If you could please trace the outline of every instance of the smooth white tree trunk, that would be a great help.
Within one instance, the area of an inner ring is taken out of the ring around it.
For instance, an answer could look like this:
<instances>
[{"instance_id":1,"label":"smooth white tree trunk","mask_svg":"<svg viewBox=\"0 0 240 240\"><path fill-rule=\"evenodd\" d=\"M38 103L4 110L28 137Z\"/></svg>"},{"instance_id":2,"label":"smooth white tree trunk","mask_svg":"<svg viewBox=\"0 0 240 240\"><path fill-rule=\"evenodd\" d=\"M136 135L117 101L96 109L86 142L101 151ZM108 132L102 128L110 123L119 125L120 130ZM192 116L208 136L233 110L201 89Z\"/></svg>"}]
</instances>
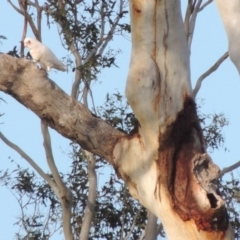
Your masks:
<instances>
[{"instance_id":1,"label":"smooth white tree trunk","mask_svg":"<svg viewBox=\"0 0 240 240\"><path fill-rule=\"evenodd\" d=\"M190 81L189 52L180 10L180 2L175 0L157 1L151 0L147 1L131 0L130 4L132 39L132 50L130 66L126 89L127 98L139 122L138 128L135 134L122 139L116 146L114 153L116 166L122 177L128 183L131 194L162 220L168 239L233 239L232 231L226 222L228 217L222 213L224 202L219 195L215 192L214 187L209 187L211 181L217 177L219 171L205 152L202 134L198 122L191 89ZM203 171L197 172L205 163L207 167L203 170L208 172L210 178L205 180L209 183L207 187L200 181Z\"/></svg>"}]
</instances>

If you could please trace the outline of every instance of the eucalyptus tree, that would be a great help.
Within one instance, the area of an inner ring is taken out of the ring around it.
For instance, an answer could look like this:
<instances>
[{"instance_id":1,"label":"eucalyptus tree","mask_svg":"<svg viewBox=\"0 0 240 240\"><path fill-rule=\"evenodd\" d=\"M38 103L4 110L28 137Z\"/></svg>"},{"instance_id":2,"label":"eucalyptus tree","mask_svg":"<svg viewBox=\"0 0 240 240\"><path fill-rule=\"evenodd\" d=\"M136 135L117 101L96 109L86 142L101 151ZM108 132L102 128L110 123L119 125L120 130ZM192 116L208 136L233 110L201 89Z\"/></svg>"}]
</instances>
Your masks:
<instances>
[{"instance_id":1,"label":"eucalyptus tree","mask_svg":"<svg viewBox=\"0 0 240 240\"><path fill-rule=\"evenodd\" d=\"M108 42L113 38L113 33L128 26L119 24L120 19L127 13L123 8L125 1L118 2L119 9L114 20L110 18L116 5L117 1L91 1L91 8L85 7L83 12L90 12L91 19L80 14L80 21L77 6L84 1L57 1L49 0L43 7L36 1L19 1L19 8L11 3L16 10L24 16L25 26L30 25L37 39L41 40L41 15L43 11L58 24L65 44L74 56L76 73L71 95L67 94L48 78L46 73L37 69L32 63L25 59L19 59L4 55L0 55L0 90L12 96L25 106L30 109L41 119L46 155L54 180L37 168L32 160L16 146L11 143L1 134L2 139L25 157L29 162L50 185L60 201L63 212L63 228L66 239L73 239L71 224L72 191L64 183L55 165L51 151L50 139L47 126L51 127L64 136L80 145L88 161L89 185L88 203L84 216L86 227L82 227L82 239L87 238L93 217L96 194L96 180L94 172L96 155L106 160L127 185L131 195L141 203L148 210L154 225L156 219L151 213L159 218L169 239L235 239L223 199L219 194L217 181L220 171L207 153L203 134L197 113L194 99L205 76L215 70L228 55L227 52L200 80L198 86L192 90L190 79L190 52L197 14L213 1L189 1L184 22L182 18L180 1L176 0L147 1L129 0L132 44L131 58L126 86L126 96L136 118L134 129L128 133L121 131L95 115L89 110L86 96L90 93L90 83L98 71L99 61ZM233 13L234 23L238 21L237 10L239 6L236 0L224 11L225 4L218 4L228 33L230 24L228 16ZM28 11L28 5L37 9L37 26ZM231 50L236 36L229 33L230 57L236 62ZM78 99L81 82L83 86L83 104ZM104 65L111 67L114 62L114 56ZM107 31L104 26L106 22L110 23ZM99 17L95 17L95 12L100 13ZM79 48L83 44L87 44L85 48ZM88 30L89 34L82 34Z\"/></svg>"}]
</instances>

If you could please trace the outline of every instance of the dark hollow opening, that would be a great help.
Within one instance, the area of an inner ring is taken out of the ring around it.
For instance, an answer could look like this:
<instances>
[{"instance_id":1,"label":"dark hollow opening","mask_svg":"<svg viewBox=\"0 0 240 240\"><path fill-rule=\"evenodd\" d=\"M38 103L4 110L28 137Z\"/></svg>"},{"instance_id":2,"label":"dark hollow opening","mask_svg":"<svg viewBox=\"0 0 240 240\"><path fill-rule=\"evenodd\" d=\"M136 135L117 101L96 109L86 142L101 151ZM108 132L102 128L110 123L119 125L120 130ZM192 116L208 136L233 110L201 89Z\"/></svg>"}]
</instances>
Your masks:
<instances>
[{"instance_id":1,"label":"dark hollow opening","mask_svg":"<svg viewBox=\"0 0 240 240\"><path fill-rule=\"evenodd\" d=\"M208 193L207 196L210 202L211 206L211 208L216 208L217 206L217 200L213 194L212 193Z\"/></svg>"}]
</instances>

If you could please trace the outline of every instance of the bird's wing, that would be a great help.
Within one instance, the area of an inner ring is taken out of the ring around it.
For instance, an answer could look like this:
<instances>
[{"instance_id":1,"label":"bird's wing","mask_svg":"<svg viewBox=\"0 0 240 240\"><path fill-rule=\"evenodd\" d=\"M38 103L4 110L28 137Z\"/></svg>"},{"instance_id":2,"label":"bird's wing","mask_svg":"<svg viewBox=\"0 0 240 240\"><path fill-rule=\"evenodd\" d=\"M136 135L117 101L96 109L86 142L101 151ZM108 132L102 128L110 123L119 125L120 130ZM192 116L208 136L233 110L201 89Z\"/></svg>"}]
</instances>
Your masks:
<instances>
[{"instance_id":1,"label":"bird's wing","mask_svg":"<svg viewBox=\"0 0 240 240\"><path fill-rule=\"evenodd\" d=\"M41 62L43 63L47 66L51 68L55 68L62 71L66 71L66 68L64 64L59 60L57 58L55 55L48 47L44 46L43 45L42 52L42 56L40 60L40 64Z\"/></svg>"},{"instance_id":2,"label":"bird's wing","mask_svg":"<svg viewBox=\"0 0 240 240\"><path fill-rule=\"evenodd\" d=\"M42 56L42 52L41 48L38 47L38 48L31 49L30 52L31 55L34 61L38 61L36 62L40 61L40 60Z\"/></svg>"}]
</instances>

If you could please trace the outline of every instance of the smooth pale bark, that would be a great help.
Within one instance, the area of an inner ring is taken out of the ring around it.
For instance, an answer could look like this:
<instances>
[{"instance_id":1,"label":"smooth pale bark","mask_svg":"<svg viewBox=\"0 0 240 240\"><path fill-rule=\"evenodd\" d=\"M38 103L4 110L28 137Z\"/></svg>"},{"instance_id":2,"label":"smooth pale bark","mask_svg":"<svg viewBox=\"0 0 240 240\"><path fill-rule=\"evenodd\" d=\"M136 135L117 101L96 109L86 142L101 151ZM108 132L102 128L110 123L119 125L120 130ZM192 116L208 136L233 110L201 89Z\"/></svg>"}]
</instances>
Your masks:
<instances>
[{"instance_id":1,"label":"smooth pale bark","mask_svg":"<svg viewBox=\"0 0 240 240\"><path fill-rule=\"evenodd\" d=\"M145 230L145 239L148 240L155 240L157 235L157 218L154 214L149 211L148 210L147 218L147 222Z\"/></svg>"},{"instance_id":2,"label":"smooth pale bark","mask_svg":"<svg viewBox=\"0 0 240 240\"><path fill-rule=\"evenodd\" d=\"M72 212L72 193L71 191L66 185L63 181L59 173L53 157L51 145L51 140L47 125L46 124L42 122L41 125L44 140L43 145L44 145L47 162L53 177L54 181L56 185L57 189L55 192L61 204L62 210L63 229L65 240L74 240L74 236L72 232L71 220ZM51 189L54 190L54 188Z\"/></svg>"},{"instance_id":3,"label":"smooth pale bark","mask_svg":"<svg viewBox=\"0 0 240 240\"><path fill-rule=\"evenodd\" d=\"M81 231L79 240L88 240L89 238L89 234L91 227L92 222L94 218L96 200L97 198L97 179L95 166L96 160L92 153L88 152L89 151L84 151L85 156L86 155L88 162L88 172L89 186L89 190L87 202L87 206L85 208L84 215L83 217Z\"/></svg>"},{"instance_id":4,"label":"smooth pale bark","mask_svg":"<svg viewBox=\"0 0 240 240\"><path fill-rule=\"evenodd\" d=\"M219 169L205 152L202 133L200 128L192 95L190 82L189 53L180 11L180 3L176 0L133 0L129 3L131 15L132 47L131 61L126 89L127 98L139 122L130 135L126 135L118 131L100 119L94 116L81 104L74 100L66 94L49 79L43 71L39 70L29 61L21 59L14 59L5 55L0 55L0 90L10 94L64 136L77 142L84 148L107 159L113 166L117 172L126 182L133 197L139 200L146 208L159 217L170 240L178 240L233 239L233 232L229 224L224 202L217 193L217 185L213 182L218 177Z\"/></svg>"},{"instance_id":5,"label":"smooth pale bark","mask_svg":"<svg viewBox=\"0 0 240 240\"><path fill-rule=\"evenodd\" d=\"M239 74L240 72L240 46L239 42L240 36L240 1L238 0L229 0L231 1L223 0L215 0L218 9L224 25L227 34L228 40L228 46L229 56L232 61L235 65L238 70Z\"/></svg>"},{"instance_id":6,"label":"smooth pale bark","mask_svg":"<svg viewBox=\"0 0 240 240\"><path fill-rule=\"evenodd\" d=\"M132 53L126 89L127 98L139 122L138 130L135 135L124 138L117 144L114 150L115 162L122 177L128 184L131 194L153 213L160 218L169 239L233 239L232 229L228 223L228 219L224 206L224 202L216 191L216 187L213 183L219 172L218 166L214 165L209 157L205 152L202 133L198 121L190 84L189 53L182 20L179 1L173 0L157 1L151 0L147 1L133 0L130 3L132 39Z\"/></svg>"}]
</instances>

